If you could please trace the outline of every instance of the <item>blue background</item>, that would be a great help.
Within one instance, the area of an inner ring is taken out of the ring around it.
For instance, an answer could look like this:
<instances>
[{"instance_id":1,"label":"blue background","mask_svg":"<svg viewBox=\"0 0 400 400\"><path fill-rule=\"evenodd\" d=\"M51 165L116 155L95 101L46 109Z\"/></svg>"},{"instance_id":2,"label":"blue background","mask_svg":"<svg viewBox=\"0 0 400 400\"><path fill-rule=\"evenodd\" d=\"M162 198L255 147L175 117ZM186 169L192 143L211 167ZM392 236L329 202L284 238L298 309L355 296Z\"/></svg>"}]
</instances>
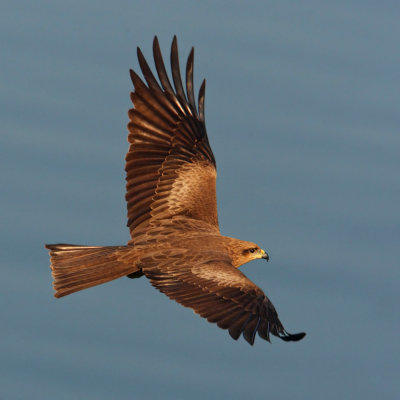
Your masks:
<instances>
[{"instance_id":1,"label":"blue background","mask_svg":"<svg viewBox=\"0 0 400 400\"><path fill-rule=\"evenodd\" d=\"M0 202L1 282L0 398L9 399L246 399L261 398L292 399L399 399L399 347L400 131L399 3L387 1L267 1L263 2L105 1L14 1L3 2L0 15L1 54L0 105ZM53 298L48 256L43 244L59 242L99 245L125 244L129 237L126 222L124 159L127 148L127 110L131 107L129 67L137 68L136 45L150 58L153 35L157 34L165 57L174 33L178 36L182 64L194 44L196 88L207 77L206 114L208 132L218 166L218 202L222 233L257 243L271 254L271 263L257 261L242 267L242 271L262 288L273 301L286 328L292 332L305 330L309 335L300 343L288 344L275 339L271 345L259 339L252 348L242 339L236 343L227 334L155 291L146 279L123 279L58 300Z\"/></svg>"}]
</instances>

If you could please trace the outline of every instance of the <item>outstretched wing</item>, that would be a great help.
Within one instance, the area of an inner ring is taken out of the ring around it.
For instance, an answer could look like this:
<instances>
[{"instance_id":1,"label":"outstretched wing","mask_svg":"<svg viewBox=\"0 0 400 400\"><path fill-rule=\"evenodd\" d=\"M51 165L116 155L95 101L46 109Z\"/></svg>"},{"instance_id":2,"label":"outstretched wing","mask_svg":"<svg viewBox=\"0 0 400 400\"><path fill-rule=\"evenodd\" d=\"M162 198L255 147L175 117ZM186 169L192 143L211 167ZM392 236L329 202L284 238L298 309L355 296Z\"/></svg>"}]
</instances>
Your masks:
<instances>
[{"instance_id":1,"label":"outstretched wing","mask_svg":"<svg viewBox=\"0 0 400 400\"><path fill-rule=\"evenodd\" d=\"M256 333L265 340L270 341L270 333L286 341L298 341L304 337L306 333L289 334L284 328L273 305L260 288L251 281L240 271L232 266L229 259L225 259L218 255L207 254L207 259L204 258L204 254L189 254L171 250L169 254L154 255L143 259L143 272L157 289L182 305L191 308L202 317L224 329L228 329L232 338L237 340L242 333L246 341L253 345Z\"/></svg>"},{"instance_id":2,"label":"outstretched wing","mask_svg":"<svg viewBox=\"0 0 400 400\"><path fill-rule=\"evenodd\" d=\"M153 54L160 84L151 71L140 49L137 50L139 63L147 86L132 69L131 76L135 89L131 96L134 107L129 111L128 138L130 145L126 158L128 223L130 229L131 237L135 238L135 228L144 226L154 219L167 219L177 215L206 222L218 229L216 198L216 163L207 136L204 119L204 106L205 80L201 86L198 98L198 108L195 102L193 86L193 63L194 51L192 47L186 66L186 92L183 87L180 72L176 37L174 37L171 48L171 66L174 90L167 75L157 38L156 36L153 43Z\"/></svg>"}]
</instances>

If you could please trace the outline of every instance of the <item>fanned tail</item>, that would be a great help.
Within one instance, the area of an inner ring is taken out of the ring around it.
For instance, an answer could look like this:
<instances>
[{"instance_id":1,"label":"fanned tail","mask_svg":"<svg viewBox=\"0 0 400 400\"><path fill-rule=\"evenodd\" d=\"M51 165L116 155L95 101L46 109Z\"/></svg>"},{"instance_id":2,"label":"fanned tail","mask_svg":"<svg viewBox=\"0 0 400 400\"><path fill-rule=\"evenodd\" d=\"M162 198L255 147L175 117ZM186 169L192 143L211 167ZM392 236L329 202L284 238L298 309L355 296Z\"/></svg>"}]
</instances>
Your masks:
<instances>
[{"instance_id":1,"label":"fanned tail","mask_svg":"<svg viewBox=\"0 0 400 400\"><path fill-rule=\"evenodd\" d=\"M44 246L49 249L53 281L53 286L56 292L54 296L58 298L94 286L137 272L138 268L134 265L120 261L117 256L128 246L85 246L66 244L53 244Z\"/></svg>"}]
</instances>

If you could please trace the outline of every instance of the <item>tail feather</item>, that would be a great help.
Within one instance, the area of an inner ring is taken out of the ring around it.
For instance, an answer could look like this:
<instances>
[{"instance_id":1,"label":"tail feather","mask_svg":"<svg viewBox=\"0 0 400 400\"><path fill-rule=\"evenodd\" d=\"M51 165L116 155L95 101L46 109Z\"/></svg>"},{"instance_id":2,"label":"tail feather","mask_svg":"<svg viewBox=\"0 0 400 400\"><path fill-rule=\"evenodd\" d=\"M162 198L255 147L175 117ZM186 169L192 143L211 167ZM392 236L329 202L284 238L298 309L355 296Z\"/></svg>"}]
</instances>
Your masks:
<instances>
[{"instance_id":1,"label":"tail feather","mask_svg":"<svg viewBox=\"0 0 400 400\"><path fill-rule=\"evenodd\" d=\"M53 280L53 286L56 292L54 296L58 298L94 286L137 272L138 268L132 263L127 263L120 260L119 255L125 250L127 250L127 246L85 246L66 244L53 244L44 246L50 250L50 257Z\"/></svg>"}]
</instances>

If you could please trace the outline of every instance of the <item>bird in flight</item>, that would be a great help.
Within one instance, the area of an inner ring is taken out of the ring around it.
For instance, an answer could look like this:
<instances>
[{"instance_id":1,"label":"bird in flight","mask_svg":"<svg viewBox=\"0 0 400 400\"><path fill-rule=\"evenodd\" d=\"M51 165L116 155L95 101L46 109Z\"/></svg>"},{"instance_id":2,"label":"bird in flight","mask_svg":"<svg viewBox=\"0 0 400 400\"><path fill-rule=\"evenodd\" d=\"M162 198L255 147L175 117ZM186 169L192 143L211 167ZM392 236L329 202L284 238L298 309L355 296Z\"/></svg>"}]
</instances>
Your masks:
<instances>
[{"instance_id":1,"label":"bird in flight","mask_svg":"<svg viewBox=\"0 0 400 400\"><path fill-rule=\"evenodd\" d=\"M126 246L85 246L66 244L48 244L55 294L57 298L125 276L134 279L144 275L155 288L180 304L191 309L200 316L228 331L231 337L236 340L243 334L244 339L253 346L256 334L270 342L270 333L286 341L299 341L306 333L289 334L284 328L273 305L261 289L245 276L238 268L244 264L256 259L270 260L268 254L254 243L221 235L218 222L216 196L216 162L207 137L204 114L205 79L200 88L196 105L193 83L194 48L192 48L186 63L186 89L183 84L180 71L176 36L172 42L170 59L173 85L167 73L157 37L153 42L153 53L158 81L138 47L137 54L144 81L132 69L130 73L134 88L131 98L134 107L129 110L128 136L129 150L126 156L126 196L128 212L128 225L131 238Z\"/></svg>"}]
</instances>

